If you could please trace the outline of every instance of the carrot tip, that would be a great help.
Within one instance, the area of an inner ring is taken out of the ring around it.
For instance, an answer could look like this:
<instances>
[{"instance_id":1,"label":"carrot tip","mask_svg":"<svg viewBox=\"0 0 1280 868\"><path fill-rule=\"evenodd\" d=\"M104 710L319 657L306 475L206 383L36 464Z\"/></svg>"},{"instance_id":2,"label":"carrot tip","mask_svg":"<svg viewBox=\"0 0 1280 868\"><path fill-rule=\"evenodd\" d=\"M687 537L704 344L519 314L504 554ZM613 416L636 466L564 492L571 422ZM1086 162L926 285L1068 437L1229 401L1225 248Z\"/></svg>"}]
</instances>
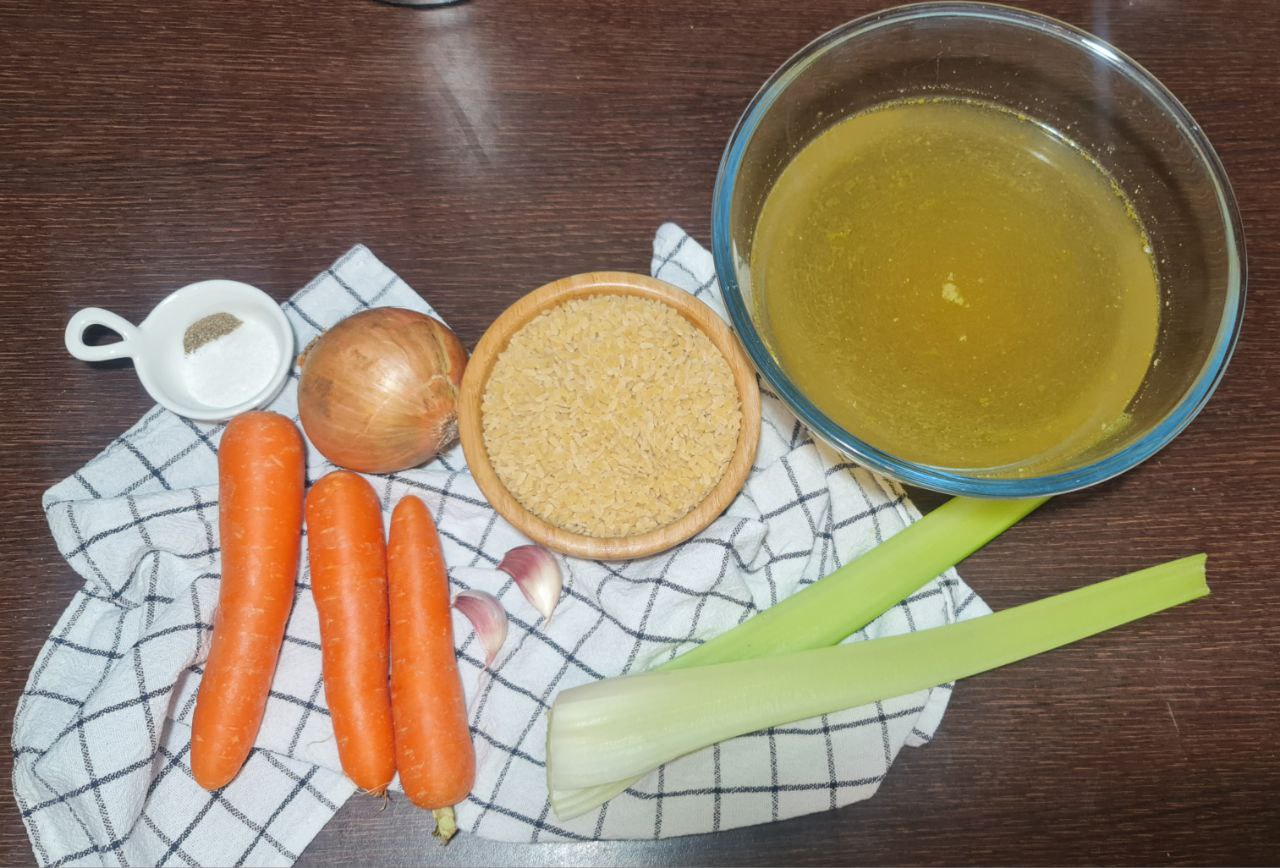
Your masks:
<instances>
[{"instance_id":1,"label":"carrot tip","mask_svg":"<svg viewBox=\"0 0 1280 868\"><path fill-rule=\"evenodd\" d=\"M433 810L433 815L436 821L436 827L432 835L440 840L442 846L447 845L457 832L456 816L452 806Z\"/></svg>"}]
</instances>

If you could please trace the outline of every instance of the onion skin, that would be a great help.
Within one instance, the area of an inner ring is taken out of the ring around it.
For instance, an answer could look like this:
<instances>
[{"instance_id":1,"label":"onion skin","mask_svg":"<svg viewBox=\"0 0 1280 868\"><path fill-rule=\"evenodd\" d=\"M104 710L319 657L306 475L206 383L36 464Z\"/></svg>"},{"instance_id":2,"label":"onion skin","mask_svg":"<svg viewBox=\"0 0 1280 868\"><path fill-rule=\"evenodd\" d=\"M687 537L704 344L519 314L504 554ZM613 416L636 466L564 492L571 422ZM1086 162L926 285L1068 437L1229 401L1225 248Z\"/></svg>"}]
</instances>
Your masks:
<instances>
[{"instance_id":1,"label":"onion skin","mask_svg":"<svg viewBox=\"0 0 1280 868\"><path fill-rule=\"evenodd\" d=\"M299 415L304 432L319 452L336 466L367 473L390 473L422 465L452 443L457 438L457 397L467 359L466 350L452 331L430 316L402 308L373 308L346 318L316 340L303 354L298 391Z\"/></svg>"}]
</instances>

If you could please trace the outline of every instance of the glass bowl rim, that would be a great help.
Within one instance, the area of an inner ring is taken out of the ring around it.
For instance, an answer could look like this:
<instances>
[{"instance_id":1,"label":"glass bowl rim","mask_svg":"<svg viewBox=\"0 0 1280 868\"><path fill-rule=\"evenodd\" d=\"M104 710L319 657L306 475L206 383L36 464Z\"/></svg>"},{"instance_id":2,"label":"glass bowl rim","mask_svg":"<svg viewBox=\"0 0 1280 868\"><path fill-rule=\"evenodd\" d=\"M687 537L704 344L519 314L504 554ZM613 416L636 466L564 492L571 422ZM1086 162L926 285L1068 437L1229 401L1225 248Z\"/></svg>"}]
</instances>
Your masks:
<instances>
[{"instance_id":1,"label":"glass bowl rim","mask_svg":"<svg viewBox=\"0 0 1280 868\"><path fill-rule=\"evenodd\" d=\"M764 82L741 115L722 154L712 197L712 250L716 273L731 322L753 363L769 385L818 438L868 468L913 485L955 495L1008 498L1055 495L1091 486L1132 469L1166 446L1199 414L1220 382L1235 347L1243 317L1247 278L1247 267L1243 229L1236 200L1222 164L1203 131L1175 96L1141 65L1098 36L1046 15L987 2L924 2L895 7L852 20L821 35L795 53ZM1196 153L1197 162L1214 184L1218 208L1227 239L1228 272L1226 297L1214 344L1197 377L1175 407L1142 436L1119 451L1083 465L1052 474L1014 478L976 476L898 458L850 434L821 411L791 383L757 333L736 278L729 227L729 214L738 171L748 142L771 107L796 77L834 46L881 29L925 20L949 18L990 22L1019 28L1065 43L1100 60L1138 86L1172 120Z\"/></svg>"}]
</instances>

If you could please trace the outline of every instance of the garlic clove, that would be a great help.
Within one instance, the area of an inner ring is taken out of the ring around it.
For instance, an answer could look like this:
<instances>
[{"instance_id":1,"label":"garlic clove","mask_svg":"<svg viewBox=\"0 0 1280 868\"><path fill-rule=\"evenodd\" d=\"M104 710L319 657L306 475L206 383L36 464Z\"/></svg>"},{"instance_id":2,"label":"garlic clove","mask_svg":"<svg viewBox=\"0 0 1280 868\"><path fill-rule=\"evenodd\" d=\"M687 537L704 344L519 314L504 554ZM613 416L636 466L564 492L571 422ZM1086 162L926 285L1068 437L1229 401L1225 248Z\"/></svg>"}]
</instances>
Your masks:
<instances>
[{"instance_id":1,"label":"garlic clove","mask_svg":"<svg viewBox=\"0 0 1280 868\"><path fill-rule=\"evenodd\" d=\"M510 550L498 565L498 569L509 573L531 605L548 621L555 609L562 592L562 576L558 563L546 549L536 545L523 545Z\"/></svg>"},{"instance_id":2,"label":"garlic clove","mask_svg":"<svg viewBox=\"0 0 1280 868\"><path fill-rule=\"evenodd\" d=\"M457 593L452 605L470 621L478 639L486 651L485 666L490 666L500 650L506 639L508 631L508 617L500 601L493 595L487 592L475 590L467 590Z\"/></svg>"}]
</instances>

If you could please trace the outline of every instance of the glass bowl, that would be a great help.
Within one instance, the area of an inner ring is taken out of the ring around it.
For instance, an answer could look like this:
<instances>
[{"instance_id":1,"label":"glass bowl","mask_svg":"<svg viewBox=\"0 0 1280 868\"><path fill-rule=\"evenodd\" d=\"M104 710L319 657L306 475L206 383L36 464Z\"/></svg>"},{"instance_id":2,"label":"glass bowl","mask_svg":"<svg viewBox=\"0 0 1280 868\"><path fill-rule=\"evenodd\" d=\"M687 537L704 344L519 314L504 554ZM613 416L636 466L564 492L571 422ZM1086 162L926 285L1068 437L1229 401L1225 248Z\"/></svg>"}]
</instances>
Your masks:
<instances>
[{"instance_id":1,"label":"glass bowl","mask_svg":"<svg viewBox=\"0 0 1280 868\"><path fill-rule=\"evenodd\" d=\"M1021 497L1056 494L1095 484L1136 466L1170 442L1203 408L1226 368L1240 327L1245 297L1245 251L1239 215L1225 172L1203 132L1180 103L1148 71L1099 38L1043 15L986 3L926 3L895 8L850 22L816 39L786 62L760 89L737 124L721 160L713 198L713 250L717 274L734 327L761 375L818 438L862 465L903 482L951 494L998 497ZM890 101L919 97L980 100L1010 108L1057 131L1094 157L1125 191L1150 236L1161 293L1161 322L1152 363L1128 410L1132 423L1086 450L1025 474L959 470L904 460L867 443L829 418L793 383L770 350L753 301L751 254L757 219L770 188L793 156L817 135L845 117Z\"/></svg>"}]
</instances>

